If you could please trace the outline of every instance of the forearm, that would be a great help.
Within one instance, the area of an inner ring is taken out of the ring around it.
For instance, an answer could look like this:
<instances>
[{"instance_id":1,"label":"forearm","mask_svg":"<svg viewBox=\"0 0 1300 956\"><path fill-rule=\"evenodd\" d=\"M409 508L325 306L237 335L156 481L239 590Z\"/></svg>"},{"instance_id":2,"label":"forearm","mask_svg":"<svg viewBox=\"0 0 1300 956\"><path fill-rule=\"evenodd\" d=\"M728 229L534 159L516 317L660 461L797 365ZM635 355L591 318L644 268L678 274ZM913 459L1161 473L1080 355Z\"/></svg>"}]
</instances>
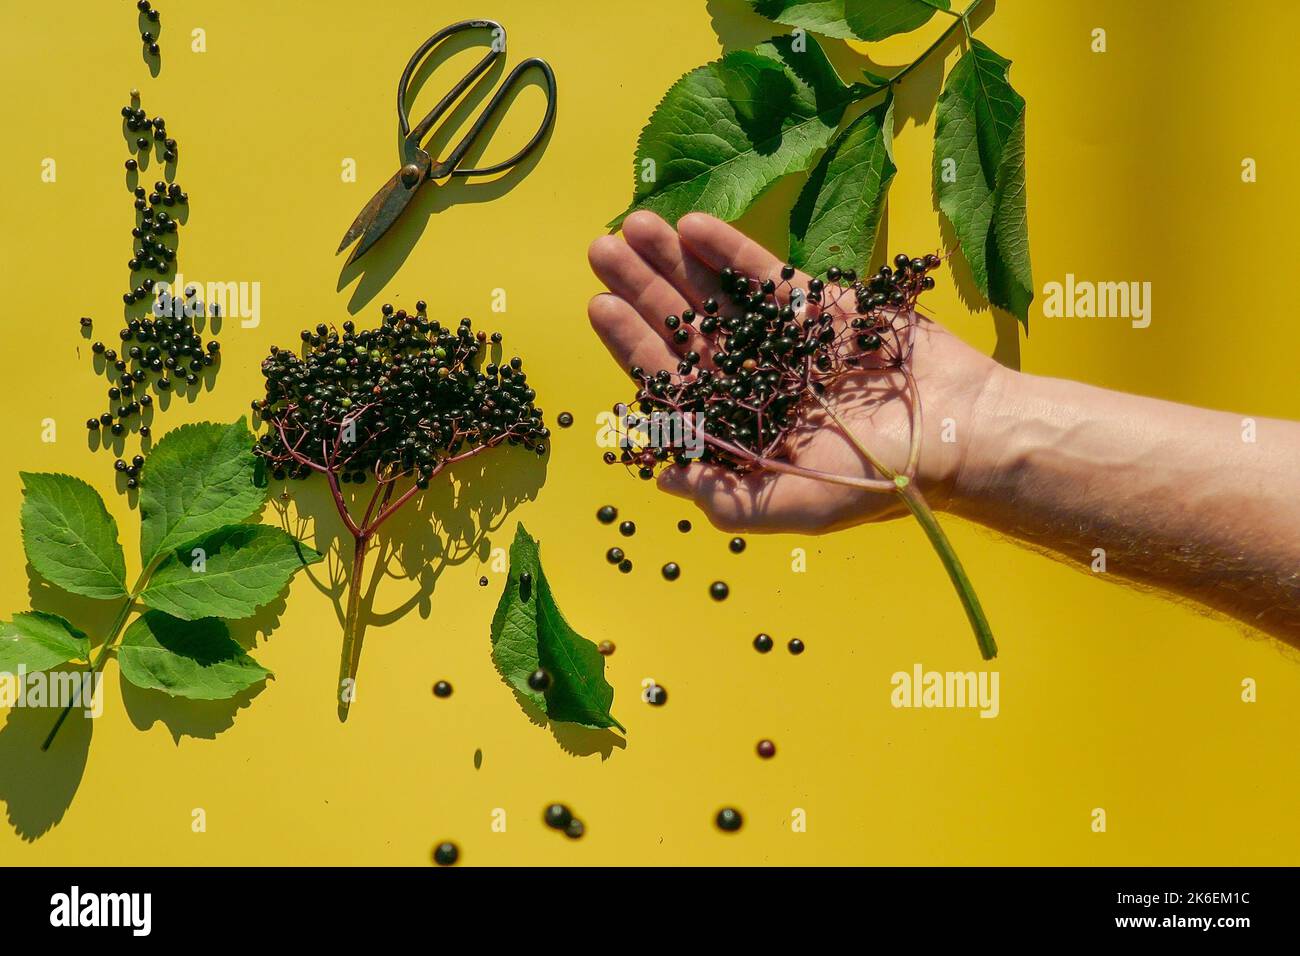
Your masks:
<instances>
[{"instance_id":1,"label":"forearm","mask_svg":"<svg viewBox=\"0 0 1300 956\"><path fill-rule=\"evenodd\" d=\"M1075 563L1093 567L1103 558L1105 572L1189 598L1294 643L1300 643L1300 424L1217 412L1004 370L993 376L977 407L975 433L954 486L950 510Z\"/></svg>"}]
</instances>

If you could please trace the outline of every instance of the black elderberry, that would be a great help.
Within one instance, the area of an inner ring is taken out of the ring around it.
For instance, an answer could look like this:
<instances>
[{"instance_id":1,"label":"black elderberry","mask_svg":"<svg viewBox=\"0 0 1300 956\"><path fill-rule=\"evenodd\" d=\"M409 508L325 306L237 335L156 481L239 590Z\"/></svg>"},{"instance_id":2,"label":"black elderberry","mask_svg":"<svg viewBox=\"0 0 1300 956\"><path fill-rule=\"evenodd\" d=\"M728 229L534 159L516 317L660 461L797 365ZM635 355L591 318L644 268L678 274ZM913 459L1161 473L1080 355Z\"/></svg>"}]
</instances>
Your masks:
<instances>
[{"instance_id":1,"label":"black elderberry","mask_svg":"<svg viewBox=\"0 0 1300 956\"><path fill-rule=\"evenodd\" d=\"M445 698L450 697L453 691L452 685L448 682L444 680L439 680L433 686L433 694L439 698Z\"/></svg>"},{"instance_id":2,"label":"black elderberry","mask_svg":"<svg viewBox=\"0 0 1300 956\"><path fill-rule=\"evenodd\" d=\"M617 508L611 505L606 505L599 508L596 514L598 521L604 524L609 524L616 520L618 513Z\"/></svg>"},{"instance_id":3,"label":"black elderberry","mask_svg":"<svg viewBox=\"0 0 1300 956\"><path fill-rule=\"evenodd\" d=\"M685 533L689 532L692 528L692 523L686 519L682 519L677 522L677 527L680 532Z\"/></svg>"},{"instance_id":4,"label":"black elderberry","mask_svg":"<svg viewBox=\"0 0 1300 956\"><path fill-rule=\"evenodd\" d=\"M629 520L621 522L618 529L621 535L625 537L632 537L636 532L636 527L635 523Z\"/></svg>"},{"instance_id":5,"label":"black elderberry","mask_svg":"<svg viewBox=\"0 0 1300 956\"><path fill-rule=\"evenodd\" d=\"M805 649L804 643L799 638L792 638L787 645L789 652L793 655L799 655L803 653Z\"/></svg>"},{"instance_id":6,"label":"black elderberry","mask_svg":"<svg viewBox=\"0 0 1300 956\"><path fill-rule=\"evenodd\" d=\"M633 569L633 564L631 560L625 558L618 563L618 570L623 573L630 573Z\"/></svg>"},{"instance_id":7,"label":"black elderberry","mask_svg":"<svg viewBox=\"0 0 1300 956\"><path fill-rule=\"evenodd\" d=\"M710 585L709 592L711 597L716 601L721 601L726 599L729 595L729 587L725 582L719 581L715 581Z\"/></svg>"},{"instance_id":8,"label":"black elderberry","mask_svg":"<svg viewBox=\"0 0 1300 956\"><path fill-rule=\"evenodd\" d=\"M434 861L441 866L449 866L453 865L458 861L459 855L459 850L455 843L449 842L443 842L436 847L433 854Z\"/></svg>"},{"instance_id":9,"label":"black elderberry","mask_svg":"<svg viewBox=\"0 0 1300 956\"><path fill-rule=\"evenodd\" d=\"M680 566L675 562L667 562L662 569L662 574L665 579L670 581L674 581L678 579L680 575Z\"/></svg>"},{"instance_id":10,"label":"black elderberry","mask_svg":"<svg viewBox=\"0 0 1300 956\"><path fill-rule=\"evenodd\" d=\"M717 813L716 820L716 824L719 829L725 832L735 832L741 830L743 823L743 818L740 812L733 808L724 808Z\"/></svg>"},{"instance_id":11,"label":"black elderberry","mask_svg":"<svg viewBox=\"0 0 1300 956\"><path fill-rule=\"evenodd\" d=\"M731 552L739 554L744 551L746 547L746 543L744 539L740 537L733 537L729 542L729 548Z\"/></svg>"},{"instance_id":12,"label":"black elderberry","mask_svg":"<svg viewBox=\"0 0 1300 956\"><path fill-rule=\"evenodd\" d=\"M653 682L644 693L644 698L647 703L653 706L663 706L668 701L668 692L663 686Z\"/></svg>"},{"instance_id":13,"label":"black elderberry","mask_svg":"<svg viewBox=\"0 0 1300 956\"><path fill-rule=\"evenodd\" d=\"M550 687L551 679L549 672L539 668L529 675L527 681L530 688L535 691L542 692L546 691Z\"/></svg>"},{"instance_id":14,"label":"black elderberry","mask_svg":"<svg viewBox=\"0 0 1300 956\"><path fill-rule=\"evenodd\" d=\"M753 639L753 645L758 652L763 653L767 653L773 648L774 643L771 637L764 633L760 633Z\"/></svg>"},{"instance_id":15,"label":"black elderberry","mask_svg":"<svg viewBox=\"0 0 1300 956\"><path fill-rule=\"evenodd\" d=\"M543 818L546 825L554 829L564 830L573 819L572 813L568 807L558 802L545 807Z\"/></svg>"},{"instance_id":16,"label":"black elderberry","mask_svg":"<svg viewBox=\"0 0 1300 956\"><path fill-rule=\"evenodd\" d=\"M606 559L609 563L617 565L624 560L624 553L621 548L613 547L606 552Z\"/></svg>"}]
</instances>

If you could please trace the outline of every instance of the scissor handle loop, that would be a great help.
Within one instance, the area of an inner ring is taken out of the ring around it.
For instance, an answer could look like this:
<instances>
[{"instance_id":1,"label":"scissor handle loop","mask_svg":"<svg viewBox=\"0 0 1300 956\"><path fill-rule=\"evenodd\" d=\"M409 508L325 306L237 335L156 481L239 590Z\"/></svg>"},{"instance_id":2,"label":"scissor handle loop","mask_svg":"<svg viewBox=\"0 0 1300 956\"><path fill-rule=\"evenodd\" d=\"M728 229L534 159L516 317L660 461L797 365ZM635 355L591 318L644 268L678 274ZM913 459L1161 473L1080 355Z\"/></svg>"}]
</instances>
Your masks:
<instances>
[{"instance_id":1,"label":"scissor handle loop","mask_svg":"<svg viewBox=\"0 0 1300 956\"><path fill-rule=\"evenodd\" d=\"M417 146L433 125L473 82L489 68L493 61L505 51L506 35L504 27L493 20L466 20L451 25L440 30L428 39L414 52L400 76L397 91L397 109L401 132L408 146ZM454 34L473 29L489 29L492 33L492 45L490 50L468 74L460 80L418 124L413 131L410 125L406 101L410 79L423 58L433 47Z\"/></svg>"},{"instance_id":2,"label":"scissor handle loop","mask_svg":"<svg viewBox=\"0 0 1300 956\"><path fill-rule=\"evenodd\" d=\"M557 90L554 72L547 61L534 57L520 62L508 75L469 131L448 157L430 169L430 177L488 175L509 169L527 157L540 143L554 122L556 111ZM464 156L490 120L500 110L505 99L518 84L522 75L534 66L543 74L547 101L546 110L538 129L527 143L514 156L490 166L471 169L457 168Z\"/></svg>"}]
</instances>

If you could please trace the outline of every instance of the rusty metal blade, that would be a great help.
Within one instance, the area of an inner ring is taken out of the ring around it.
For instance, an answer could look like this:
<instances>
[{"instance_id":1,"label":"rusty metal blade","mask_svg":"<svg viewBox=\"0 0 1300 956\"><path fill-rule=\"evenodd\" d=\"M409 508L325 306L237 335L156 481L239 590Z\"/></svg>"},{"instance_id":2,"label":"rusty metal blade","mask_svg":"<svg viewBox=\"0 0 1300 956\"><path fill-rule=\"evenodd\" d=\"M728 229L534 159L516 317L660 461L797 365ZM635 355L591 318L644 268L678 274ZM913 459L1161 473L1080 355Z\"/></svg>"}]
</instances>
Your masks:
<instances>
[{"instance_id":1,"label":"rusty metal blade","mask_svg":"<svg viewBox=\"0 0 1300 956\"><path fill-rule=\"evenodd\" d=\"M363 208L345 234L337 250L336 255L352 243L361 235L374 219L379 209L383 206L389 195L396 188L400 188L400 171L392 176L377 192Z\"/></svg>"}]
</instances>

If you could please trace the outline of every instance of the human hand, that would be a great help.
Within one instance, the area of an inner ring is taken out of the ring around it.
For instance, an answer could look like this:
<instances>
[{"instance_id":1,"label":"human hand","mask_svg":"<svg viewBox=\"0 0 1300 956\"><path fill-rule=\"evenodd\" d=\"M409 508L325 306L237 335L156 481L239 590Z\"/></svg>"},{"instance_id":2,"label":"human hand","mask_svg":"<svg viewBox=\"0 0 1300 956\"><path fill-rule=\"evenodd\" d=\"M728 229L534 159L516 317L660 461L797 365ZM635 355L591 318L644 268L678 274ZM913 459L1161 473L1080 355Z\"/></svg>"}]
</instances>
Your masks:
<instances>
[{"instance_id":1,"label":"human hand","mask_svg":"<svg viewBox=\"0 0 1300 956\"><path fill-rule=\"evenodd\" d=\"M588 307L591 323L621 368L674 369L689 346L675 345L663 320L710 297L721 297L718 273L727 265L755 278L779 277L781 261L725 222L699 213L681 218L676 231L654 213L642 211L627 217L620 237L604 236L591 243L589 257L593 270L610 291L594 297ZM817 532L907 513L897 497L792 474L761 470L741 475L714 464L694 464L687 468L670 467L657 479L662 489L695 501L715 525L726 530ZM915 480L935 506L942 508L954 494L976 437L982 397L998 377L1001 367L930 320L918 316L911 365L924 412ZM831 410L884 465L902 471L911 445L911 409L900 371L885 373L851 373L838 379L824 396ZM807 410L788 444L784 460L801 468L856 478L881 477L820 408ZM953 419L961 441L940 441L942 420ZM792 282L805 287L809 277L799 272ZM846 322L844 313L834 308L835 322Z\"/></svg>"}]
</instances>

